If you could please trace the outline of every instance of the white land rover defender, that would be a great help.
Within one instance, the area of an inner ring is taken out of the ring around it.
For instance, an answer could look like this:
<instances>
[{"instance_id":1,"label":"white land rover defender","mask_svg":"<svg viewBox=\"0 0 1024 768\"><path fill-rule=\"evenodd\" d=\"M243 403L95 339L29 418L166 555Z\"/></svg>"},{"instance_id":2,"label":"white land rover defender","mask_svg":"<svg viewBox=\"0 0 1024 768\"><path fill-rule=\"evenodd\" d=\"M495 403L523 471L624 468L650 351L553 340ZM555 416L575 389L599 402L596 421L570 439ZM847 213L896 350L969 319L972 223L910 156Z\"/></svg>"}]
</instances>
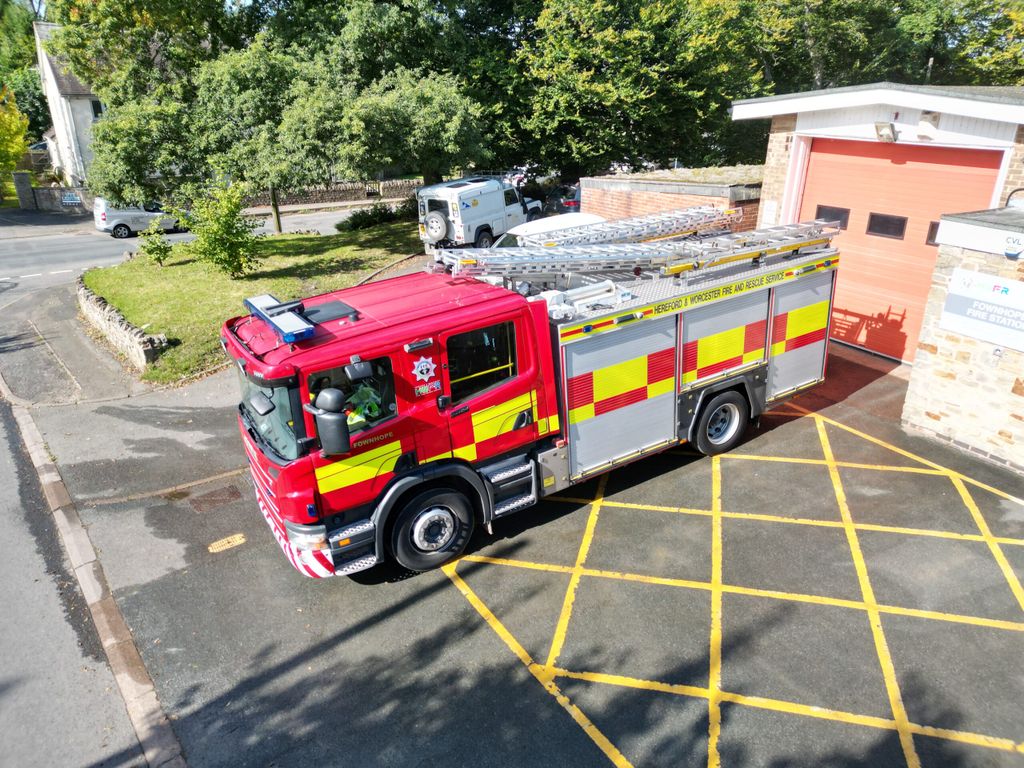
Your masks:
<instances>
[{"instance_id":1,"label":"white land rover defender","mask_svg":"<svg viewBox=\"0 0 1024 768\"><path fill-rule=\"evenodd\" d=\"M475 246L481 248L490 248L495 239L516 225L539 218L542 214L542 201L522 197L519 190L509 182L489 177L471 177L420 188L417 192L420 236L428 253L439 247Z\"/></svg>"}]
</instances>

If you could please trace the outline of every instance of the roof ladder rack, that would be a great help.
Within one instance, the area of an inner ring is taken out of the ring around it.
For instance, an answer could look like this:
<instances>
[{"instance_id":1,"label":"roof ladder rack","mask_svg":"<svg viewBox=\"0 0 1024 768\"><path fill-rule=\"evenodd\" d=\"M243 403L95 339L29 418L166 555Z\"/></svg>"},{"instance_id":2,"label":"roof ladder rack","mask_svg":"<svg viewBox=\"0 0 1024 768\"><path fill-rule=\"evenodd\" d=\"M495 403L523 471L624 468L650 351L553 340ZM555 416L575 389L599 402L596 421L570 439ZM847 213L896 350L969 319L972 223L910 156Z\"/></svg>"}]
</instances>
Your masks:
<instances>
[{"instance_id":1,"label":"roof ladder rack","mask_svg":"<svg viewBox=\"0 0 1024 768\"><path fill-rule=\"evenodd\" d=\"M725 226L738 222L742 217L741 209L720 209L709 205L656 213L599 223L585 224L529 235L518 235L518 242L522 247L539 246L547 247L606 243L620 243L635 242L694 234L700 230L714 225Z\"/></svg>"}]
</instances>

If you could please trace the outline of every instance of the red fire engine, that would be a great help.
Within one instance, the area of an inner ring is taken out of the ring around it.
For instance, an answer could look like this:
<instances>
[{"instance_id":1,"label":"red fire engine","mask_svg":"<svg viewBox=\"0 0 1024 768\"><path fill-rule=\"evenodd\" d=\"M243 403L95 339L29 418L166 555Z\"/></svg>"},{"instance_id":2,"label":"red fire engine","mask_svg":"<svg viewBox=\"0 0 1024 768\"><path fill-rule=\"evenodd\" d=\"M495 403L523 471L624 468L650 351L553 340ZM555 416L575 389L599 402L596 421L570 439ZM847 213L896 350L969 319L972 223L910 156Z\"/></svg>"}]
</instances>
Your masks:
<instances>
[{"instance_id":1,"label":"red fire engine","mask_svg":"<svg viewBox=\"0 0 1024 768\"><path fill-rule=\"evenodd\" d=\"M355 573L390 558L414 572L433 568L461 554L477 524L489 526L555 492L636 459L688 441L706 455L729 450L763 410L823 380L837 256L831 247L832 225L821 221L693 240L602 244L439 252L431 272L402 276L284 304L268 294L247 300L248 315L229 320L222 328L222 344L236 364L242 393L238 417L260 508L289 561L311 578Z\"/></svg>"}]
</instances>

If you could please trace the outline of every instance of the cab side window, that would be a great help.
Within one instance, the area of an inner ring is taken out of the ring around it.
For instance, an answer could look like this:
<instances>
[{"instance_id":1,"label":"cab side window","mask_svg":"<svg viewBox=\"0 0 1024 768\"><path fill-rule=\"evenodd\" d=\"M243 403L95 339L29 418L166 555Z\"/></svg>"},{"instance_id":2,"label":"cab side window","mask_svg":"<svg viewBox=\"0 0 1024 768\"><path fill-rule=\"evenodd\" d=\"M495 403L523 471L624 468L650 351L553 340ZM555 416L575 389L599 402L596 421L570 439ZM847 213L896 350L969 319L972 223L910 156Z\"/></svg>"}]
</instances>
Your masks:
<instances>
[{"instance_id":1,"label":"cab side window","mask_svg":"<svg viewBox=\"0 0 1024 768\"><path fill-rule=\"evenodd\" d=\"M505 189L504 192L505 205L508 206L519 205L519 199L514 189Z\"/></svg>"},{"instance_id":2,"label":"cab side window","mask_svg":"<svg viewBox=\"0 0 1024 768\"><path fill-rule=\"evenodd\" d=\"M452 402L459 403L513 378L517 375L515 328L512 320L502 323L451 336L447 343L447 352Z\"/></svg>"},{"instance_id":3,"label":"cab side window","mask_svg":"<svg viewBox=\"0 0 1024 768\"><path fill-rule=\"evenodd\" d=\"M316 372L309 376L308 383L311 403L322 389L330 387L340 389L345 395L349 429L352 434L372 428L396 415L397 409L391 361L388 357L380 357L370 361L373 373L370 377L350 382L343 366Z\"/></svg>"}]
</instances>

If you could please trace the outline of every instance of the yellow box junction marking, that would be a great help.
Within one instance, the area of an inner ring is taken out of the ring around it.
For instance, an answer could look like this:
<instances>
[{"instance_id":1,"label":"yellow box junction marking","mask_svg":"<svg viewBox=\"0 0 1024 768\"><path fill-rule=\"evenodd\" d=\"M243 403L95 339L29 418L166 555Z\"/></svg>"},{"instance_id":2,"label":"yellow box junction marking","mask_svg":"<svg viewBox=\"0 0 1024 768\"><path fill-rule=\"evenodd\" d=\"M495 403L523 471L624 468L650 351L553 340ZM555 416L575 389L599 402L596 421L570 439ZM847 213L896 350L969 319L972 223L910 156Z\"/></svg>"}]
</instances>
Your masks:
<instances>
[{"instance_id":1,"label":"yellow box junction marking","mask_svg":"<svg viewBox=\"0 0 1024 768\"><path fill-rule=\"evenodd\" d=\"M920 768L920 763L909 726L909 722L895 673L895 669L883 630L872 587L839 474L823 422L815 416L815 423L846 532L864 602L868 607L867 611L877 654L903 752L909 768Z\"/></svg>"},{"instance_id":2,"label":"yellow box junction marking","mask_svg":"<svg viewBox=\"0 0 1024 768\"><path fill-rule=\"evenodd\" d=\"M717 766L722 702L897 732L908 766L920 765L912 737L919 735L1024 755L1024 743L1010 739L913 723L906 714L880 617L881 613L1024 633L1024 623L877 604L857 535L862 530L986 542L1023 609L1021 586L1001 550L1002 545L1024 546L1024 540L994 536L966 486L972 485L1024 506L1023 500L823 416L792 404L815 423L824 456L823 460L734 454L712 458L712 506L710 510L611 501L604 498L608 474L602 476L594 499L554 495L547 500L591 506L575 563L571 566L468 554L462 560L499 566L569 575L570 579L546 663L538 665L456 572L456 562L443 569L463 595L535 677L616 766L630 765L627 759L559 689L555 680L562 678L706 699L709 707L708 766ZM893 717L878 717L721 690L722 595L728 593L767 599L800 602L864 611L870 625ZM607 579L708 591L711 598L711 630L709 640L709 684L707 688L639 679L584 670L570 670L557 666L571 618L576 595L583 577ZM726 518L752 519L789 524L841 528L845 531L861 589L861 601L753 588L722 583L722 520ZM601 570L585 567L602 506L711 517L712 525L712 574L709 582ZM949 476L979 528L977 534L854 523L838 471L840 467ZM789 518L775 515L728 512L722 509L722 461L727 460L773 461L826 466L842 521ZM909 467L836 461L824 425L828 423L926 466Z\"/></svg>"},{"instance_id":3,"label":"yellow box junction marking","mask_svg":"<svg viewBox=\"0 0 1024 768\"><path fill-rule=\"evenodd\" d=\"M208 547L208 552L216 554L241 545L246 542L246 538L243 533L234 534L211 543Z\"/></svg>"}]
</instances>

